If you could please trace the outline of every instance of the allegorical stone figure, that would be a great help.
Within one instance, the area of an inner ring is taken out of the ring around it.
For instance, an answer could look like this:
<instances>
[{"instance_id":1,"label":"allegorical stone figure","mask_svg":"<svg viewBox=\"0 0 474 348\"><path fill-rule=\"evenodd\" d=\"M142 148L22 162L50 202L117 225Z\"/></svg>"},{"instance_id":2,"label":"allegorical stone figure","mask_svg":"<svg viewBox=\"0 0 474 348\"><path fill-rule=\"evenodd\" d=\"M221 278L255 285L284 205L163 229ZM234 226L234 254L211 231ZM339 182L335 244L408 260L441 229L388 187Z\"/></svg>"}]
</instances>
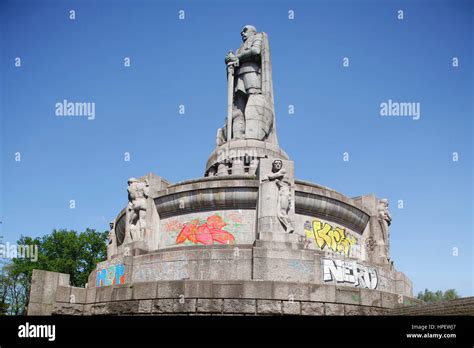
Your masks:
<instances>
[{"instance_id":1,"label":"allegorical stone figure","mask_svg":"<svg viewBox=\"0 0 474 348\"><path fill-rule=\"evenodd\" d=\"M115 254L116 254L117 246L116 237L114 227L114 222L110 222L109 225L110 229L109 230L108 236L107 255L107 259L111 259L111 256Z\"/></svg>"},{"instance_id":2,"label":"allegorical stone figure","mask_svg":"<svg viewBox=\"0 0 474 348\"><path fill-rule=\"evenodd\" d=\"M288 214L292 204L291 183L287 175L286 171L283 167L283 163L280 159L275 159L272 164L272 173L267 175L268 176L261 181L274 181L278 189L277 208L277 216L279 220L282 224L286 232L290 233L294 233L294 228L291 220Z\"/></svg>"},{"instance_id":3,"label":"allegorical stone figure","mask_svg":"<svg viewBox=\"0 0 474 348\"><path fill-rule=\"evenodd\" d=\"M109 225L110 229L109 227L108 240L108 245L110 245L114 243L114 226L114 222L110 222Z\"/></svg>"},{"instance_id":4,"label":"allegorical stone figure","mask_svg":"<svg viewBox=\"0 0 474 348\"><path fill-rule=\"evenodd\" d=\"M245 25L241 32L242 44L234 54L231 50L225 58L226 67L232 66L234 80L232 122L232 135L228 137L226 125L218 131L217 146L229 139L253 139L276 142L276 134L274 130L274 112L270 57L268 39L265 33L258 33L255 27L251 25Z\"/></svg>"},{"instance_id":5,"label":"allegorical stone figure","mask_svg":"<svg viewBox=\"0 0 474 348\"><path fill-rule=\"evenodd\" d=\"M129 202L127 208L127 222L128 222L130 238L134 241L139 240L143 240L145 228L146 228L146 220L147 200L149 192L149 186L147 182L140 181L134 178L130 178L128 181L128 198Z\"/></svg>"},{"instance_id":6,"label":"allegorical stone figure","mask_svg":"<svg viewBox=\"0 0 474 348\"><path fill-rule=\"evenodd\" d=\"M391 223L392 219L388 210L389 203L387 199L379 199L377 210L379 222L382 234L383 241L385 256L389 259L389 227Z\"/></svg>"}]
</instances>

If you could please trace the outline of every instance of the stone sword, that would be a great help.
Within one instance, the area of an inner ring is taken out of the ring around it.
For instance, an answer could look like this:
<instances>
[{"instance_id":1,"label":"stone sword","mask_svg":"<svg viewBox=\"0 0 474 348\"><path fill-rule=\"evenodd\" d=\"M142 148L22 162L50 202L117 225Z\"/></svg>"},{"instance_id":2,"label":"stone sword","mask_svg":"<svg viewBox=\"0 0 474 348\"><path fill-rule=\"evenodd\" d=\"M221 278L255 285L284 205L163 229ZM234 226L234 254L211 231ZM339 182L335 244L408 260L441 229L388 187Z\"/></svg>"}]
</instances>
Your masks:
<instances>
[{"instance_id":1,"label":"stone sword","mask_svg":"<svg viewBox=\"0 0 474 348\"><path fill-rule=\"evenodd\" d=\"M227 109L227 141L230 141L232 138L232 123L233 105L234 73L234 69L237 65L238 67L238 62L232 61L230 61L227 65L227 73L228 91L228 95L227 102L228 100Z\"/></svg>"}]
</instances>

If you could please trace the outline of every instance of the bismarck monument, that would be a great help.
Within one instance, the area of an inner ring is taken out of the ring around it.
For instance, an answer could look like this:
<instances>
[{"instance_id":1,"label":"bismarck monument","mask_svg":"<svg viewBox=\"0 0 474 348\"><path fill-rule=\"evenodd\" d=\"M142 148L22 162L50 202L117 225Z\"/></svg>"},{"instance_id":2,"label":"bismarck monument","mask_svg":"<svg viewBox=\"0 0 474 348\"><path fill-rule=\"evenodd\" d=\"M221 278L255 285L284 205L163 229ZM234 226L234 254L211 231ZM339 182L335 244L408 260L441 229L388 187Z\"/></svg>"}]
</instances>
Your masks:
<instances>
[{"instance_id":1,"label":"bismarck monument","mask_svg":"<svg viewBox=\"0 0 474 348\"><path fill-rule=\"evenodd\" d=\"M34 270L28 314L87 315L110 314L262 314L325 315L384 314L390 309L417 302L412 296L412 283L404 274L395 270L389 255L389 227L391 223L387 200L368 195L351 198L323 186L294 179L294 162L278 145L275 118L270 50L267 35L248 24L241 32L243 43L234 54L231 50L225 58L228 86L228 111L223 127L217 130L216 147L209 157L205 168L204 177L174 184L154 174L128 180L128 203L111 224L107 257L91 274L86 289L69 286L69 275Z\"/></svg>"}]
</instances>

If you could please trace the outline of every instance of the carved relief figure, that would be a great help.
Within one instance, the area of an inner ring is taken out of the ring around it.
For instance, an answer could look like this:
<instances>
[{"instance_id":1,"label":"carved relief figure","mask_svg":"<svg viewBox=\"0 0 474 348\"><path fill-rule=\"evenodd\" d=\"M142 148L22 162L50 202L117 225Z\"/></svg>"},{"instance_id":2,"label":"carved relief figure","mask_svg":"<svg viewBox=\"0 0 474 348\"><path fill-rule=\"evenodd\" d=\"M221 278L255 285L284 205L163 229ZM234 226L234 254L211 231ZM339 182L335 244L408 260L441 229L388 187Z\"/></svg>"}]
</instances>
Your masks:
<instances>
[{"instance_id":1,"label":"carved relief figure","mask_svg":"<svg viewBox=\"0 0 474 348\"><path fill-rule=\"evenodd\" d=\"M115 233L114 226L114 222L110 222L109 225L110 229L109 230L108 236L107 255L107 259L111 260L112 255L116 254L117 248L116 238Z\"/></svg>"},{"instance_id":2,"label":"carved relief figure","mask_svg":"<svg viewBox=\"0 0 474 348\"><path fill-rule=\"evenodd\" d=\"M115 235L114 230L114 222L110 222L109 224L110 230L109 228L108 239L108 245L110 245L114 244L115 237L113 236Z\"/></svg>"},{"instance_id":3,"label":"carved relief figure","mask_svg":"<svg viewBox=\"0 0 474 348\"><path fill-rule=\"evenodd\" d=\"M131 177L128 181L128 199L129 201L127 209L127 221L129 228L129 236L134 241L143 239L146 226L147 200L149 193L149 186L147 181L143 182Z\"/></svg>"},{"instance_id":4,"label":"carved relief figure","mask_svg":"<svg viewBox=\"0 0 474 348\"><path fill-rule=\"evenodd\" d=\"M291 183L287 175L286 171L283 167L283 163L280 159L275 159L272 164L272 173L262 180L262 182L267 181L274 181L278 189L277 208L277 216L279 220L282 224L286 232L293 233L294 229L293 224L288 214L292 204Z\"/></svg>"},{"instance_id":5,"label":"carved relief figure","mask_svg":"<svg viewBox=\"0 0 474 348\"><path fill-rule=\"evenodd\" d=\"M366 240L365 245L366 251L370 256L375 250L376 244L377 244L374 238L372 237L370 237Z\"/></svg>"},{"instance_id":6,"label":"carved relief figure","mask_svg":"<svg viewBox=\"0 0 474 348\"><path fill-rule=\"evenodd\" d=\"M387 199L379 199L377 210L380 227L382 232L382 236L383 240L381 242L383 243L384 247L385 256L388 258L389 257L388 253L389 247L389 227L391 223L392 219L388 210L389 203Z\"/></svg>"}]
</instances>

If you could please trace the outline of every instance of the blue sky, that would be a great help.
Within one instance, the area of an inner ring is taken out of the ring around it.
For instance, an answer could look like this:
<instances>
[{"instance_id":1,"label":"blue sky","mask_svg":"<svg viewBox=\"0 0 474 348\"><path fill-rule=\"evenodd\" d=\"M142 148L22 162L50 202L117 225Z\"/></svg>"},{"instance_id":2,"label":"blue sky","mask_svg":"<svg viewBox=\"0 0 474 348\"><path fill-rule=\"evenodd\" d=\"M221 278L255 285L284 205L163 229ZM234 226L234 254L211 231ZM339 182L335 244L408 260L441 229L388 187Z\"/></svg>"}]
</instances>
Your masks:
<instances>
[{"instance_id":1,"label":"blue sky","mask_svg":"<svg viewBox=\"0 0 474 348\"><path fill-rule=\"evenodd\" d=\"M239 31L244 24L252 24L269 35L272 57L277 126L280 145L295 162L296 177L333 188L351 197L371 193L390 199L393 222L391 229L391 253L397 268L413 279L415 291L455 288L464 296L474 295L473 276L473 76L472 1L241 1L239 6L225 1L2 1L0 5L1 89L1 236L13 243L22 235L41 236L58 227L81 231L88 227L103 230L127 202L126 179L153 172L175 182L202 176L207 158L214 148L216 129L223 124L226 111L225 53L240 46ZM55 104L64 100L96 103L96 119L55 117ZM420 120L403 117L380 117L380 103L390 100L421 103ZM131 67L123 67L124 57L131 57ZM459 57L459 67L452 67L452 57ZM70 9L76 10L76 20L69 20ZM178 19L178 10L185 10L185 20ZM349 57L350 67L342 66L343 57ZM180 104L186 107L184 116L177 113ZM398 210L396 202L402 198L405 207ZM15 57L21 57L21 68L15 67ZM459 153L459 162L452 161L452 152ZM76 200L76 209L69 209L69 200ZM399 10L404 10L404 20L396 19ZM288 115L289 104L295 107L295 115ZM343 162L343 152L349 152L349 162ZM131 154L131 162L124 161L124 152ZM294 20L288 20L289 9L295 12ZM15 152L21 152L21 162L15 161ZM459 248L458 256L453 256L453 248Z\"/></svg>"}]
</instances>

